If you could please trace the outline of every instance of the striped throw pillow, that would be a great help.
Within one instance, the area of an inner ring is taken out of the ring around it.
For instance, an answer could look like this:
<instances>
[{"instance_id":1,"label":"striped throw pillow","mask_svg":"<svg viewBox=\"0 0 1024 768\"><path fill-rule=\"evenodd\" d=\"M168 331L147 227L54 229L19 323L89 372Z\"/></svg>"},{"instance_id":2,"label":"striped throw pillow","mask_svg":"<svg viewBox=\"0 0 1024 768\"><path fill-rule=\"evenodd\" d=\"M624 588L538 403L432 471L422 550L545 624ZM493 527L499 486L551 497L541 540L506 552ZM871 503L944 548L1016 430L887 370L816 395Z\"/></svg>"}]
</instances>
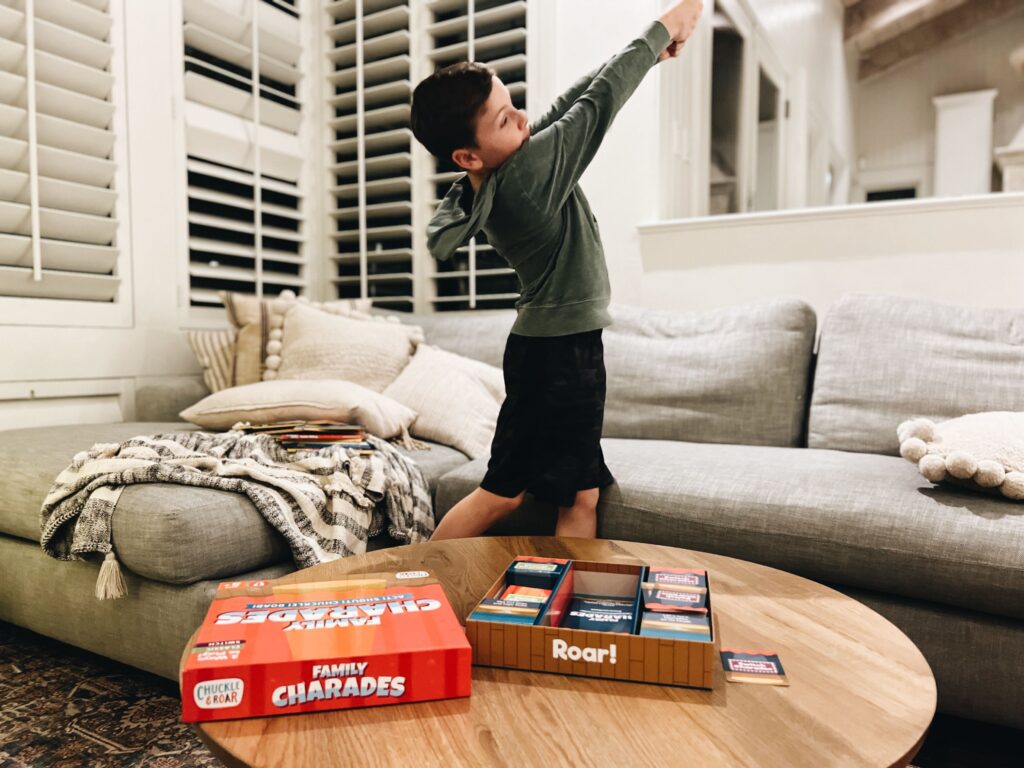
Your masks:
<instances>
[{"instance_id":1,"label":"striped throw pillow","mask_svg":"<svg viewBox=\"0 0 1024 768\"><path fill-rule=\"evenodd\" d=\"M223 330L221 331L187 331L187 337L191 348L203 369L203 379L211 393L234 386L235 330Z\"/></svg>"}]
</instances>

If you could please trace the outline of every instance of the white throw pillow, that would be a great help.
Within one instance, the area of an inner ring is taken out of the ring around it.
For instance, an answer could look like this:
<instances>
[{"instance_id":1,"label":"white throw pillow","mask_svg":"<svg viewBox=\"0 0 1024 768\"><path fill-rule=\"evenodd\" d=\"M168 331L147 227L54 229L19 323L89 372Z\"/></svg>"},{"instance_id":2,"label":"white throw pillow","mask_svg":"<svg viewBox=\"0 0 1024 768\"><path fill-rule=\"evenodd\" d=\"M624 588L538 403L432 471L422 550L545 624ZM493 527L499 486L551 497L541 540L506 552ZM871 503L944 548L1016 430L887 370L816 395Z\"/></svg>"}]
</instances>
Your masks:
<instances>
[{"instance_id":1,"label":"white throw pillow","mask_svg":"<svg viewBox=\"0 0 1024 768\"><path fill-rule=\"evenodd\" d=\"M423 339L420 327L386 322L371 322L328 314L301 304L294 304L285 314L280 359L276 379L341 379L357 383L377 392L383 391L408 364L417 345ZM268 366L277 363L271 357L267 357Z\"/></svg>"},{"instance_id":2,"label":"white throw pillow","mask_svg":"<svg viewBox=\"0 0 1024 768\"><path fill-rule=\"evenodd\" d=\"M921 474L933 482L947 481L980 490L995 491L1010 499L1024 501L1024 412L983 412L959 417L936 424L925 418L914 419L900 423L897 432L900 442L900 452L903 457L918 464Z\"/></svg>"},{"instance_id":3,"label":"white throw pillow","mask_svg":"<svg viewBox=\"0 0 1024 768\"><path fill-rule=\"evenodd\" d=\"M489 453L501 404L505 397L503 372L499 368L425 344L420 344L411 362L384 391L385 395L405 405L419 414L409 429L413 435L454 447L474 459Z\"/></svg>"},{"instance_id":4,"label":"white throw pillow","mask_svg":"<svg viewBox=\"0 0 1024 768\"><path fill-rule=\"evenodd\" d=\"M180 413L182 418L206 429L228 429L240 420L257 424L304 420L323 420L360 424L371 434L384 438L396 437L408 429L416 416L416 412L383 395L351 382L332 380L281 381L277 380L228 388L212 394Z\"/></svg>"}]
</instances>

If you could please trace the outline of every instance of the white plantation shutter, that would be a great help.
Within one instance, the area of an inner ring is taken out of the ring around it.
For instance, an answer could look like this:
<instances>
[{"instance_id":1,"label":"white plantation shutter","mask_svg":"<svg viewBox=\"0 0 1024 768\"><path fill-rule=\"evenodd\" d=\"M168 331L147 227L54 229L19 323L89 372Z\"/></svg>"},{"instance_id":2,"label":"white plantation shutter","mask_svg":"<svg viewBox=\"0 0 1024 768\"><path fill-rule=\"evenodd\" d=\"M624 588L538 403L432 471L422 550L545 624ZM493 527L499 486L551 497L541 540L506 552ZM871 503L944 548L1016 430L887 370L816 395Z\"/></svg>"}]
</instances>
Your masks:
<instances>
[{"instance_id":1,"label":"white plantation shutter","mask_svg":"<svg viewBox=\"0 0 1024 768\"><path fill-rule=\"evenodd\" d=\"M491 67L509 90L516 108L526 108L526 80L527 2L522 0L439 0L429 5L433 17L428 26L431 48L429 55L435 70L462 60L479 61ZM446 263L433 262L434 308L439 311L484 308L512 307L519 296L519 282L514 272L487 242L485 234L481 232ZM430 211L434 210L452 184L464 171L448 159L437 162L431 180L436 199L430 201Z\"/></svg>"},{"instance_id":2,"label":"white plantation shutter","mask_svg":"<svg viewBox=\"0 0 1024 768\"><path fill-rule=\"evenodd\" d=\"M300 22L294 3L286 0L181 0L184 50L184 115L188 192L189 303L193 306L219 305L218 289L258 295L275 295L286 288L302 294L307 286L303 203L299 185L305 149L299 140L303 116L297 94L300 77Z\"/></svg>"},{"instance_id":3,"label":"white plantation shutter","mask_svg":"<svg viewBox=\"0 0 1024 768\"><path fill-rule=\"evenodd\" d=\"M329 150L333 153L330 188L333 201L331 236L334 246L337 294L341 298L370 297L375 306L411 311L414 302L413 245L412 144L415 140L410 129L411 76L410 39L410 6L403 0L342 0L327 4L328 36L333 46L328 52L328 81L331 93L327 105Z\"/></svg>"},{"instance_id":4,"label":"white plantation shutter","mask_svg":"<svg viewBox=\"0 0 1024 768\"><path fill-rule=\"evenodd\" d=\"M115 156L115 109L123 109L123 83L117 83L113 74L114 44L111 37L113 0L0 0L0 297L78 300L111 303L119 297L119 206L124 204L125 158Z\"/></svg>"}]
</instances>

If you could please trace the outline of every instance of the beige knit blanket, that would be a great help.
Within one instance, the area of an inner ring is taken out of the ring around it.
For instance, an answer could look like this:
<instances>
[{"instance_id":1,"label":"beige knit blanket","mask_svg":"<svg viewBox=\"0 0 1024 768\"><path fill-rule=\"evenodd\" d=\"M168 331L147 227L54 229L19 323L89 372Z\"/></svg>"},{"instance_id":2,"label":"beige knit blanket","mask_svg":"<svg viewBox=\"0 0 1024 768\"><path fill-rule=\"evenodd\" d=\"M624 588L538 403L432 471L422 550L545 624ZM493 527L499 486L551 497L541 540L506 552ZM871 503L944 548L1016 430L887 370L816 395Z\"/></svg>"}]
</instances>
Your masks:
<instances>
[{"instance_id":1,"label":"beige knit blanket","mask_svg":"<svg viewBox=\"0 0 1024 768\"><path fill-rule=\"evenodd\" d=\"M231 431L224 433L193 431L131 438L123 443L99 444L76 455L70 465L59 474L41 508L41 545L47 554L61 560L83 559L94 554L106 555L96 587L97 598L121 597L126 591L111 539L111 519L122 490L130 484L162 482L215 488L245 494L266 520L287 540L296 564L301 568L366 551L367 539L385 530L403 544L428 540L435 524L427 481L417 465L385 440L368 435L375 452L365 457L340 445L289 454L267 435Z\"/></svg>"}]
</instances>

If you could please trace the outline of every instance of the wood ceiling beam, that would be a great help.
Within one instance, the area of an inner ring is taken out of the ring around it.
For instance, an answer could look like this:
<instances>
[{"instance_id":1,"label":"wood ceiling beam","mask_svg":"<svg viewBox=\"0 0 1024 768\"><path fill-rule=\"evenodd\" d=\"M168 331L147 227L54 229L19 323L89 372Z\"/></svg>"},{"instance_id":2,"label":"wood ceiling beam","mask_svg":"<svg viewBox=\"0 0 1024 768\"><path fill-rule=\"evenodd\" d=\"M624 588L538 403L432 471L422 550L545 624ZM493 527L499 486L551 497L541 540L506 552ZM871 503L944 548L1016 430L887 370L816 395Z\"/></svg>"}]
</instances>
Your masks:
<instances>
[{"instance_id":1,"label":"wood ceiling beam","mask_svg":"<svg viewBox=\"0 0 1024 768\"><path fill-rule=\"evenodd\" d=\"M971 0L971 2L961 4L947 12L867 50L861 52L858 79L862 81L887 71L935 47L984 25L1024 11L1024 4L1019 0Z\"/></svg>"},{"instance_id":2,"label":"wood ceiling beam","mask_svg":"<svg viewBox=\"0 0 1024 768\"><path fill-rule=\"evenodd\" d=\"M914 28L965 4L969 0L862 0L858 5L846 8L844 23L844 39L859 51L864 51L910 31Z\"/></svg>"}]
</instances>

